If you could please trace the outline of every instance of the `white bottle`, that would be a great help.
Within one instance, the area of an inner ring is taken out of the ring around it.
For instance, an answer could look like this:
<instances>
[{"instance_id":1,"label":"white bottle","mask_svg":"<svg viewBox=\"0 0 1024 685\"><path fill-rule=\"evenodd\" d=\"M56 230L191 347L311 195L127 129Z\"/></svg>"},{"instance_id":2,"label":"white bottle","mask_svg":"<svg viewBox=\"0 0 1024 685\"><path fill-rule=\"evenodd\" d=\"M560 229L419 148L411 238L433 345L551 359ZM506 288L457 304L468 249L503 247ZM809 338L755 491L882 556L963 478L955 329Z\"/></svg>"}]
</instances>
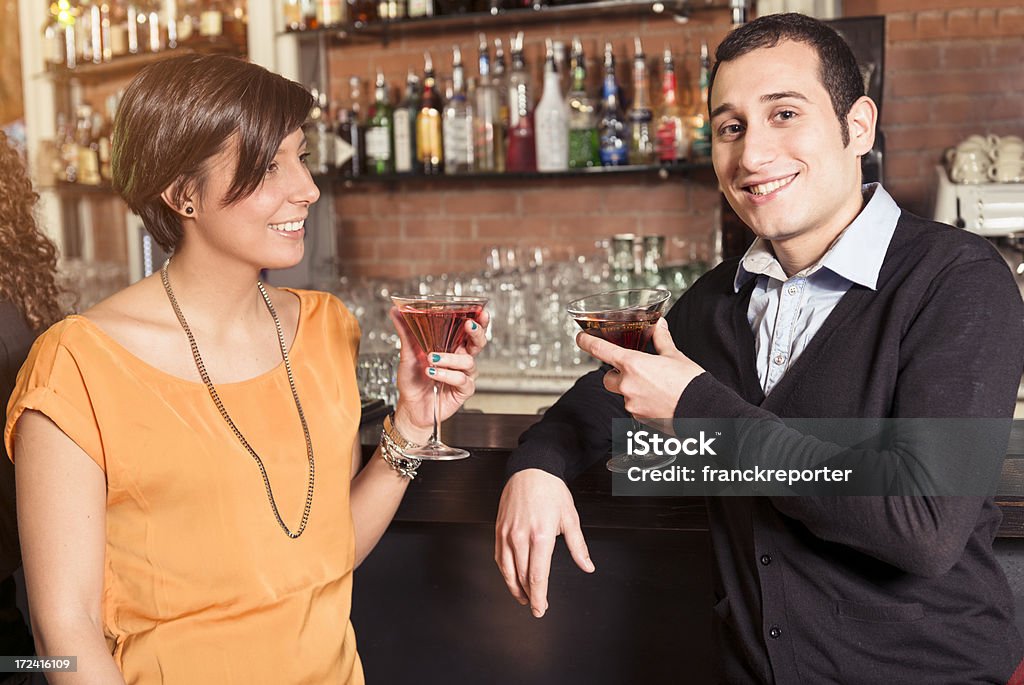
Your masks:
<instances>
[{"instance_id":1,"label":"white bottle","mask_svg":"<svg viewBox=\"0 0 1024 685\"><path fill-rule=\"evenodd\" d=\"M561 88L561 84L554 57L552 42L548 40L542 96L534 111L537 169L542 173L568 170L568 106Z\"/></svg>"}]
</instances>

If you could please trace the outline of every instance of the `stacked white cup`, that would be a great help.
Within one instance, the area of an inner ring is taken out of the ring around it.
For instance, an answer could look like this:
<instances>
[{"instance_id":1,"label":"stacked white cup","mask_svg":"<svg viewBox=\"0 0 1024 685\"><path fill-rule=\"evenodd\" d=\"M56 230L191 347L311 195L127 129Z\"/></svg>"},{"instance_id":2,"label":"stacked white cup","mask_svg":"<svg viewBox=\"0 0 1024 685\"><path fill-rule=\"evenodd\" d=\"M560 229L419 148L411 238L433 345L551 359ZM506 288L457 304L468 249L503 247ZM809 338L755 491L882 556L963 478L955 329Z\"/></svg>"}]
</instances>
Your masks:
<instances>
[{"instance_id":1,"label":"stacked white cup","mask_svg":"<svg viewBox=\"0 0 1024 685\"><path fill-rule=\"evenodd\" d=\"M990 181L1001 183L1015 183L1024 182L1024 141L1020 137L1011 135L1001 137L992 135L988 138L990 145L989 157L993 161L987 171L987 176Z\"/></svg>"}]
</instances>

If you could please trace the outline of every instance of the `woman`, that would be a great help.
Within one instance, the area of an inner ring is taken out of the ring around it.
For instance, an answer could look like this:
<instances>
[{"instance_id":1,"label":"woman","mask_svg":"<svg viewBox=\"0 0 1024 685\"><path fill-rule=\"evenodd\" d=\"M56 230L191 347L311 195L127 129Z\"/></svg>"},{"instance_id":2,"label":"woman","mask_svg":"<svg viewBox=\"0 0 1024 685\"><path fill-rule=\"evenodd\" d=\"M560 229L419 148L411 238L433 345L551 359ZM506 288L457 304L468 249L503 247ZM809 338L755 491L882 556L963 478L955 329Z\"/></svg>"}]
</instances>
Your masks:
<instances>
[{"instance_id":1,"label":"woman","mask_svg":"<svg viewBox=\"0 0 1024 685\"><path fill-rule=\"evenodd\" d=\"M432 423L432 381L444 382L442 416L451 415L472 392L487 320L467 323L468 343L460 352L417 360L409 330L392 314L404 347L398 373L400 399L379 452L360 470L357 433L360 407L354 376L359 330L355 319L333 295L258 285L259 270L292 267L303 257L303 222L319 194L306 168L302 123L314 102L303 88L257 66L228 57L185 56L153 64L137 76L124 95L114 126L114 185L171 258L163 270L50 329L33 348L9 409L6 440L14 447L27 582L39 653L78 656L78 674L51 674L51 683L361 683L363 678L349 618L352 571L373 548L392 518L408 483L409 463L397 458L394 443L427 441Z\"/></svg>"},{"instance_id":2,"label":"woman","mask_svg":"<svg viewBox=\"0 0 1024 685\"><path fill-rule=\"evenodd\" d=\"M16 376L36 335L62 316L59 298L61 293L56 281L56 250L38 228L33 211L38 198L32 187L21 158L6 136L0 131L0 403L5 407L15 384ZM4 448L0 446L0 579L0 648L4 654L27 655L32 653L32 639L15 602L15 584L13 575L21 563L15 508L15 485L14 470ZM14 676L0 682L28 682Z\"/></svg>"}]
</instances>

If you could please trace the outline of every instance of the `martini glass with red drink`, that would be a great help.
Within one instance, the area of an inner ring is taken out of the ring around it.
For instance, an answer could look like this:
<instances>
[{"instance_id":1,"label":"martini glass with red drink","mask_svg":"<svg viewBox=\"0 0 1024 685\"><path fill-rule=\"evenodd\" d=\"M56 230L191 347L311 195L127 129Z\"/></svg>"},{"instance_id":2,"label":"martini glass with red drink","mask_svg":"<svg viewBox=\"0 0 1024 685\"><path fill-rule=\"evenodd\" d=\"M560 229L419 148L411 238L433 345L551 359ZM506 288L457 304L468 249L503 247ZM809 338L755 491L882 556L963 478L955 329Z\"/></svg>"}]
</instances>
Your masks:
<instances>
[{"instance_id":1,"label":"martini glass with red drink","mask_svg":"<svg viewBox=\"0 0 1024 685\"><path fill-rule=\"evenodd\" d=\"M654 327L662 316L671 294L667 289L626 289L593 294L570 302L567 307L568 312L585 332L631 350L643 350L650 342L654 332ZM644 470L664 467L675 461L675 456L650 454L644 455L615 454L606 464L610 471L624 473L635 466ZM642 428L634 418L633 423L634 432Z\"/></svg>"},{"instance_id":2,"label":"martini glass with red drink","mask_svg":"<svg viewBox=\"0 0 1024 685\"><path fill-rule=\"evenodd\" d=\"M424 355L432 352L451 353L464 344L468 334L464 325L469 321L479 319L488 300L482 297L445 295L391 296L392 301L399 311ZM432 435L425 445L405 449L404 454L410 457L429 460L456 460L470 456L469 451L450 447L441 442L439 430L440 398L440 382L434 381L434 406Z\"/></svg>"}]
</instances>

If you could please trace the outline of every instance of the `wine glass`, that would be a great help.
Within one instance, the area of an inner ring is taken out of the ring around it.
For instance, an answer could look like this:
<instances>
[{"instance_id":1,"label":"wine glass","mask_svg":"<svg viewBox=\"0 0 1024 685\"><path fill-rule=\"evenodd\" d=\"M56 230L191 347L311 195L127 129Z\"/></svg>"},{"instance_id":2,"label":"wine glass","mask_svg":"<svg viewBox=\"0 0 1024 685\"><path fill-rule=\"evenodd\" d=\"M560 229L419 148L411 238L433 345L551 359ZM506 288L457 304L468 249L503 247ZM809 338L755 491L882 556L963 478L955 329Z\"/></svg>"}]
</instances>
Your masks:
<instances>
[{"instance_id":1,"label":"wine glass","mask_svg":"<svg viewBox=\"0 0 1024 685\"><path fill-rule=\"evenodd\" d=\"M671 294L669 290L645 288L608 291L590 295L570 302L567 306L567 311L585 332L631 350L642 350L650 341L653 336L655 326L662 315ZM635 466L645 471L666 466L675 461L675 456L649 454L645 455L615 454L608 460L607 467L611 472L624 473ZM634 432L641 429L640 423L633 419Z\"/></svg>"},{"instance_id":2,"label":"wine glass","mask_svg":"<svg viewBox=\"0 0 1024 685\"><path fill-rule=\"evenodd\" d=\"M465 328L466 322L479 317L488 301L485 297L445 295L424 295L402 296L392 295L391 300L398 309L424 355L433 352L451 353L464 343L468 334ZM470 453L466 450L449 447L441 442L439 432L440 398L440 383L434 380L434 403L432 435L425 445L402 450L406 456L430 460L455 460L468 457Z\"/></svg>"}]
</instances>

